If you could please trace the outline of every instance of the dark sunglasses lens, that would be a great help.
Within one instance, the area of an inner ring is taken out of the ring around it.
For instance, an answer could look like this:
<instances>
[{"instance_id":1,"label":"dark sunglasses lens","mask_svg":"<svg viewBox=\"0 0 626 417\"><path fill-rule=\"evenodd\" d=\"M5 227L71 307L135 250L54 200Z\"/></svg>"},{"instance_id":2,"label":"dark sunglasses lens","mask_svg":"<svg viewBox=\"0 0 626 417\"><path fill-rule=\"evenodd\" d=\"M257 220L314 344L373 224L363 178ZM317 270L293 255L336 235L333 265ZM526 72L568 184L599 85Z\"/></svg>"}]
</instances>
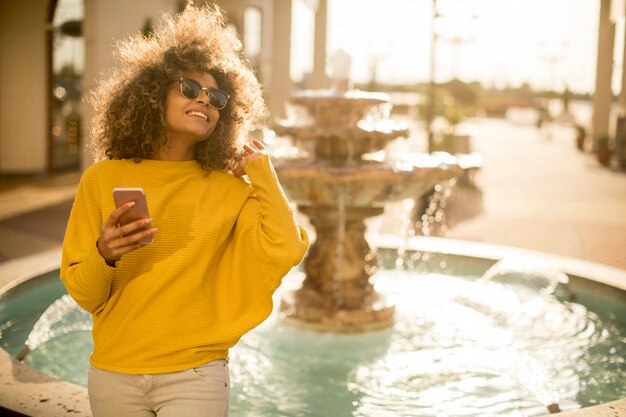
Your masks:
<instances>
[{"instance_id":1,"label":"dark sunglasses lens","mask_svg":"<svg viewBox=\"0 0 626 417\"><path fill-rule=\"evenodd\" d=\"M210 100L210 104L214 107L218 109L221 109L225 107L227 103L227 97L222 91L218 90L210 90L209 94Z\"/></svg>"},{"instance_id":2,"label":"dark sunglasses lens","mask_svg":"<svg viewBox=\"0 0 626 417\"><path fill-rule=\"evenodd\" d=\"M184 96L188 98L193 99L197 98L201 91L201 86L196 83L196 82L189 80L183 80L181 83L181 92Z\"/></svg>"}]
</instances>

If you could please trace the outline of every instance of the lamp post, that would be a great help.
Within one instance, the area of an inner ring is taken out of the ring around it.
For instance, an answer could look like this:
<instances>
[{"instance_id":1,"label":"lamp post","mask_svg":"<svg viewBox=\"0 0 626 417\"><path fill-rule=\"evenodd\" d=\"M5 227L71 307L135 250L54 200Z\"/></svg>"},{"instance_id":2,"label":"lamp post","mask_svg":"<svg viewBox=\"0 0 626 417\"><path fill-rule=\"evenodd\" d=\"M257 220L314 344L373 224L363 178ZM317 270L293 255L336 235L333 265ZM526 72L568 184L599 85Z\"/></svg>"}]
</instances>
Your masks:
<instances>
[{"instance_id":1,"label":"lamp post","mask_svg":"<svg viewBox=\"0 0 626 417\"><path fill-rule=\"evenodd\" d=\"M435 31L435 21L437 17L437 0L432 0L431 38L430 43L430 59L429 74L428 101L428 105L426 117L427 138L428 152L431 152L433 147L433 134L432 125L435 115L435 107L436 91L435 78L436 56L436 47L437 39Z\"/></svg>"},{"instance_id":2,"label":"lamp post","mask_svg":"<svg viewBox=\"0 0 626 417\"><path fill-rule=\"evenodd\" d=\"M476 37L474 34L463 34L459 28L466 28L468 22L476 22L479 18L475 13L468 16L456 13L453 15L445 15L439 12L437 4L439 0L432 0L432 5L430 63L428 95L428 106L426 114L426 124L428 140L428 147L429 153L432 149L433 139L434 134L432 125L436 115L436 83L435 79L437 54L436 53L438 42L441 41L452 43L455 47L455 53L453 69L453 78L459 78L460 58L460 49L462 44L473 41ZM452 22L449 28L436 27L445 21Z\"/></svg>"},{"instance_id":3,"label":"lamp post","mask_svg":"<svg viewBox=\"0 0 626 417\"><path fill-rule=\"evenodd\" d=\"M557 45L555 44L550 44L546 41L542 41L540 45L541 47L541 57L544 62L546 62L550 70L550 75L549 88L554 92L559 92L559 68L562 62L566 61L569 42L564 41Z\"/></svg>"}]
</instances>

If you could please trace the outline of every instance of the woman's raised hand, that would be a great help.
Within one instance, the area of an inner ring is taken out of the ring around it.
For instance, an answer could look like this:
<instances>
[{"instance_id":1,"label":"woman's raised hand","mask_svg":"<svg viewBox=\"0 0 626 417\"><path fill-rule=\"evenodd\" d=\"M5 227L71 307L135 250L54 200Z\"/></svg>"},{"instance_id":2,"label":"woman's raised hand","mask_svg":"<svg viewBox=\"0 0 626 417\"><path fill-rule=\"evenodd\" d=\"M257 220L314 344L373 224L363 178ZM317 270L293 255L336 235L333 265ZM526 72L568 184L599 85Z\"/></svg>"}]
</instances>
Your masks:
<instances>
[{"instance_id":1,"label":"woman's raised hand","mask_svg":"<svg viewBox=\"0 0 626 417\"><path fill-rule=\"evenodd\" d=\"M243 159L239 160L237 165L233 171L234 175L239 177L245 174L244 167L251 161L258 158L266 153L265 150L265 146L261 142L257 140L253 140L252 144L258 149L256 150L247 144L243 146L244 154Z\"/></svg>"}]
</instances>

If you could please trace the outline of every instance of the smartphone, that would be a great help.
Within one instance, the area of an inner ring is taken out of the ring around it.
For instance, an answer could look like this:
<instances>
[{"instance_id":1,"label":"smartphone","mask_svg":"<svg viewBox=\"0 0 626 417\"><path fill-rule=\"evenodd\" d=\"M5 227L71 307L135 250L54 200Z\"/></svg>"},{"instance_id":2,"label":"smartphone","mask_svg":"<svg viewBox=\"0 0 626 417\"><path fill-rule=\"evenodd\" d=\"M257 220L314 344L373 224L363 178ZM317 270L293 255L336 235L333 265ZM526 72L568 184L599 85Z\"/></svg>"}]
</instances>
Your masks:
<instances>
[{"instance_id":1,"label":"smartphone","mask_svg":"<svg viewBox=\"0 0 626 417\"><path fill-rule=\"evenodd\" d=\"M113 191L113 197L116 208L117 208L131 201L135 201L135 205L123 214L120 218L120 225L124 225L140 219L150 218L146 196L144 191L142 188L132 187L127 187L125 188L115 188ZM138 243L145 245L153 242L153 236L149 235L142 238ZM147 224L147 226L139 229L135 233L140 232L153 226Z\"/></svg>"}]
</instances>

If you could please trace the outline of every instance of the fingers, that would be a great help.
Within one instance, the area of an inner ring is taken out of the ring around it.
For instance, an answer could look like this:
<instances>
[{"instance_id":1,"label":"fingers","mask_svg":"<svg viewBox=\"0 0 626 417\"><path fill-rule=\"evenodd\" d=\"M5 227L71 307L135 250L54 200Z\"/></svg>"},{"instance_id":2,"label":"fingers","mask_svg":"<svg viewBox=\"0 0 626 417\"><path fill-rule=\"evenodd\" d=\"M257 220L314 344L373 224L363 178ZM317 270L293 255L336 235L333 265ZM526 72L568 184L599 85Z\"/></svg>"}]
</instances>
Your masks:
<instances>
[{"instance_id":1,"label":"fingers","mask_svg":"<svg viewBox=\"0 0 626 417\"><path fill-rule=\"evenodd\" d=\"M153 235L158 229L156 228L150 227L152 219L142 219L125 225L117 227L112 231L111 236L108 240L110 248L118 248L135 244L140 240L147 236Z\"/></svg>"},{"instance_id":2,"label":"fingers","mask_svg":"<svg viewBox=\"0 0 626 417\"><path fill-rule=\"evenodd\" d=\"M136 244L122 246L117 248L109 248L106 250L100 250L100 253L105 260L110 261L116 261L120 259L124 255L141 247L144 246L138 243L134 243Z\"/></svg>"},{"instance_id":3,"label":"fingers","mask_svg":"<svg viewBox=\"0 0 626 417\"><path fill-rule=\"evenodd\" d=\"M124 255L143 246L144 245L138 242L145 237L152 235L157 232L157 228L148 227L144 230L128 235L123 235L120 227L114 232L118 236L114 236L108 240L104 239L100 239L98 242L98 250L105 260L112 261L119 260Z\"/></svg>"},{"instance_id":4,"label":"fingers","mask_svg":"<svg viewBox=\"0 0 626 417\"><path fill-rule=\"evenodd\" d=\"M104 223L102 227L100 239L106 242L112 242L119 238L132 234L139 229L147 229L151 223L152 219L142 219L123 225L119 224L122 215L135 205L135 201L131 201L122 205L114 210Z\"/></svg>"},{"instance_id":5,"label":"fingers","mask_svg":"<svg viewBox=\"0 0 626 417\"><path fill-rule=\"evenodd\" d=\"M257 140L253 140L251 144L258 149L254 149L254 148L248 144L244 144L243 147L244 153L243 158L238 161L236 166L233 171L234 175L239 177L245 174L244 167L251 161L260 157L265 154L266 149L264 144Z\"/></svg>"},{"instance_id":6,"label":"fingers","mask_svg":"<svg viewBox=\"0 0 626 417\"><path fill-rule=\"evenodd\" d=\"M119 260L123 255L144 246L138 242L145 237L152 235L159 229L150 227L152 219L142 219L120 226L118 223L120 216L134 205L134 201L124 205L113 211L107 220L103 225L98 243L98 250L105 260L110 261Z\"/></svg>"},{"instance_id":7,"label":"fingers","mask_svg":"<svg viewBox=\"0 0 626 417\"><path fill-rule=\"evenodd\" d=\"M264 144L261 142L257 140L253 140L253 144L260 150L264 150L265 148Z\"/></svg>"},{"instance_id":8,"label":"fingers","mask_svg":"<svg viewBox=\"0 0 626 417\"><path fill-rule=\"evenodd\" d=\"M263 151L265 150L265 146L261 142L257 140L252 140L252 144L258 149L256 150L246 143L243 147L243 148L247 156L251 155L257 152Z\"/></svg>"},{"instance_id":9,"label":"fingers","mask_svg":"<svg viewBox=\"0 0 626 417\"><path fill-rule=\"evenodd\" d=\"M122 237L126 236L128 237L135 236L137 231L144 229L149 230L152 221L151 217L147 219L141 219L127 224L119 227L117 229Z\"/></svg>"},{"instance_id":10,"label":"fingers","mask_svg":"<svg viewBox=\"0 0 626 417\"><path fill-rule=\"evenodd\" d=\"M116 227L119 223L121 216L135 205L135 201L131 201L124 204L114 210L105 222L104 227Z\"/></svg>"}]
</instances>

